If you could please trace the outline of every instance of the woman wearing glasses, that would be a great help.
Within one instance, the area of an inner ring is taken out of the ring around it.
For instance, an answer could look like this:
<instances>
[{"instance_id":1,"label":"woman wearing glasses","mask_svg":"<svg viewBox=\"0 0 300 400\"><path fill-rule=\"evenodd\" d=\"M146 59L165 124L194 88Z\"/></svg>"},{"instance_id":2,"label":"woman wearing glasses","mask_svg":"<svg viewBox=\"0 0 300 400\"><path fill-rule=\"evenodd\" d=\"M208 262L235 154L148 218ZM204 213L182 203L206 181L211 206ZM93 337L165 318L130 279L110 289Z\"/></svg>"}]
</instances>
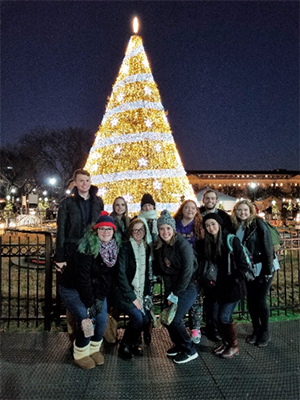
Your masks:
<instances>
[{"instance_id":1,"label":"woman wearing glasses","mask_svg":"<svg viewBox=\"0 0 300 400\"><path fill-rule=\"evenodd\" d=\"M102 211L95 225L87 229L83 238L80 243L74 262L74 268L71 272L66 268L63 273L64 279L64 285L59 286L61 298L67 308L75 318L77 323L76 337L73 349L74 362L84 369L91 369L104 363L104 358L100 351L104 331L106 326L107 318L107 305L106 298L109 292L112 278L113 270L117 260L118 249L118 245L114 237L116 229L113 218L106 212Z\"/></svg>"},{"instance_id":2,"label":"woman wearing glasses","mask_svg":"<svg viewBox=\"0 0 300 400\"><path fill-rule=\"evenodd\" d=\"M120 308L128 315L130 319L127 325L118 351L120 357L126 360L130 360L135 356L143 356L143 351L138 342L141 333L150 320L149 313L146 309L145 299L150 293L149 265L150 249L145 240L146 228L144 222L137 217L130 224L128 230L128 241L121 245L117 266L117 271L118 297Z\"/></svg>"}]
</instances>

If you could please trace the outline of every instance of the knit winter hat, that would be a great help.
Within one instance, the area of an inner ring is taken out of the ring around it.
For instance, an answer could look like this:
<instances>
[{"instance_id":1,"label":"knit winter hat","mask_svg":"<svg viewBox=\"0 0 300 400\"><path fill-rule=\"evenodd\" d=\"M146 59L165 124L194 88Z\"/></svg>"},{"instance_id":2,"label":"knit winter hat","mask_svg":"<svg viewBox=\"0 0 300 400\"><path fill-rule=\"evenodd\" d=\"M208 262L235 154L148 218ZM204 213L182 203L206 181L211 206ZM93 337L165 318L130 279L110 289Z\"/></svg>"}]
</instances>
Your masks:
<instances>
[{"instance_id":1,"label":"knit winter hat","mask_svg":"<svg viewBox=\"0 0 300 400\"><path fill-rule=\"evenodd\" d=\"M175 221L171 215L170 214L168 210L164 210L161 212L161 216L158 218L157 223L158 228L162 225L166 224L171 226L174 230L175 232L176 230L176 225Z\"/></svg>"},{"instance_id":2,"label":"knit winter hat","mask_svg":"<svg viewBox=\"0 0 300 400\"><path fill-rule=\"evenodd\" d=\"M141 201L141 208L146 204L150 204L154 206L155 209L155 202L153 198L150 193L145 193L142 198Z\"/></svg>"},{"instance_id":3,"label":"knit winter hat","mask_svg":"<svg viewBox=\"0 0 300 400\"><path fill-rule=\"evenodd\" d=\"M99 228L100 227L105 226L112 227L116 232L116 226L114 222L114 220L110 215L109 217L109 213L105 211L101 211L100 215L94 226L94 228L95 230Z\"/></svg>"},{"instance_id":4,"label":"knit winter hat","mask_svg":"<svg viewBox=\"0 0 300 400\"><path fill-rule=\"evenodd\" d=\"M210 219L213 219L217 221L220 226L224 225L223 224L223 221L219 214L214 212L212 213L207 213L203 218L203 226L205 230L205 222Z\"/></svg>"}]
</instances>

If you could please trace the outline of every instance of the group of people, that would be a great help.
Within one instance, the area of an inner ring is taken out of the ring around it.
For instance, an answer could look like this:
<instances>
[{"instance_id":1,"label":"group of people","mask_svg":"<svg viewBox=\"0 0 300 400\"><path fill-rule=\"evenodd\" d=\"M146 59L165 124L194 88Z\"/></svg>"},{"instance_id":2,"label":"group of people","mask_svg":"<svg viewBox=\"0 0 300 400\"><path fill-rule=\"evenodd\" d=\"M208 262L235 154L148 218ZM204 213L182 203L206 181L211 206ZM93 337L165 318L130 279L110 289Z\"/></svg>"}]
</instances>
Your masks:
<instances>
[{"instance_id":1,"label":"group of people","mask_svg":"<svg viewBox=\"0 0 300 400\"><path fill-rule=\"evenodd\" d=\"M157 215L155 200L146 192L141 199L141 209L137 216L129 219L126 201L123 197L117 197L113 204L113 211L110 215L104 211L103 201L96 196L97 188L92 185L89 173L83 169L74 172L74 186L71 195L61 201L58 212L56 246L56 267L61 298L66 307L69 333L73 334L73 354L75 363L85 370L105 363L101 349L103 337L110 332L111 342L115 342L119 315L123 313L130 316L118 349L119 356L126 360L142 356L141 337L149 346L153 323L152 302L153 288L157 279L162 279L164 287L164 308L176 305L172 321L166 327L174 345L165 353L177 364L186 363L199 357L195 345L201 341L202 314L205 313L205 334L210 340L223 342L212 352L223 358L230 358L239 353L236 327L231 316L239 303L246 295L254 332L245 341L263 348L269 341L269 309L267 303L267 296L272 281L274 252L271 236L266 225L256 214L254 206L247 199L237 202L230 217L227 213L217 208L218 198L215 191L209 190L203 194L203 206L199 208L193 200L185 200L173 216L166 210ZM216 284L212 287L206 287L202 281L203 266L208 262L213 263L218 269ZM242 244L248 247L258 276L251 282L245 279L248 266ZM233 259L232 273L228 273L228 251L227 236L234 233L231 255ZM189 330L185 327L184 318L189 313Z\"/></svg>"}]
</instances>

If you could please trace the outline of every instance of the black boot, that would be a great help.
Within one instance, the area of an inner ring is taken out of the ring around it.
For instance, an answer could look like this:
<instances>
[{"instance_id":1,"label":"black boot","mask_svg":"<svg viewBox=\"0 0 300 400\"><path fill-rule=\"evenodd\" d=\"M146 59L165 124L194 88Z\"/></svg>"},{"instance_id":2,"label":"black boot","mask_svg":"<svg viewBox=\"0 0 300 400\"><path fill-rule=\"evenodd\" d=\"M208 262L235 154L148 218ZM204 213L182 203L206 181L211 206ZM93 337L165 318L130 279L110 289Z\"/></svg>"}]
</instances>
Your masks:
<instances>
[{"instance_id":1,"label":"black boot","mask_svg":"<svg viewBox=\"0 0 300 400\"><path fill-rule=\"evenodd\" d=\"M145 328L143 334L144 339L144 343L149 346L151 343L152 335L153 323L150 319L150 321Z\"/></svg>"},{"instance_id":2,"label":"black boot","mask_svg":"<svg viewBox=\"0 0 300 400\"><path fill-rule=\"evenodd\" d=\"M131 351L130 346L122 342L121 342L118 350L118 354L121 358L125 360L129 360L133 358L134 357Z\"/></svg>"}]
</instances>

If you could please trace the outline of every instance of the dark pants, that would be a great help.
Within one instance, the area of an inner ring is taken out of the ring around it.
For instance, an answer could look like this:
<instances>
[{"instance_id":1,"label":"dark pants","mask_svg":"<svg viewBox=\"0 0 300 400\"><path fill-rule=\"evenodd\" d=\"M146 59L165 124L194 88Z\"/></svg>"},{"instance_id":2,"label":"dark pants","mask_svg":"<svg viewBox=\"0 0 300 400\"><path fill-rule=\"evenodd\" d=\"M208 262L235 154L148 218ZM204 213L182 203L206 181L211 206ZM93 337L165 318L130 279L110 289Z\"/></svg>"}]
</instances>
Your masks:
<instances>
[{"instance_id":1,"label":"dark pants","mask_svg":"<svg viewBox=\"0 0 300 400\"><path fill-rule=\"evenodd\" d=\"M138 341L138 339L141 333L144 329L149 323L150 319L148 312L144 313L136 308L132 308L132 309L125 310L130 319L125 330L123 337L122 342L126 344L131 344L136 345Z\"/></svg>"},{"instance_id":2,"label":"dark pants","mask_svg":"<svg viewBox=\"0 0 300 400\"><path fill-rule=\"evenodd\" d=\"M269 323L269 308L267 302L267 296L268 296L272 281L271 278L267 283L264 278L265 277L259 276L255 280L250 282L246 282L247 288L247 298L248 310L251 317L253 328L255 330L259 329L262 331L267 331Z\"/></svg>"},{"instance_id":3,"label":"dark pants","mask_svg":"<svg viewBox=\"0 0 300 400\"><path fill-rule=\"evenodd\" d=\"M196 298L199 291L198 285L193 285L187 289L178 297L178 301L177 310L174 318L171 324L167 326L168 331L172 341L181 352L184 352L190 355L194 354L196 351L193 343L190 338L189 334L187 332L183 319L193 304Z\"/></svg>"}]
</instances>

